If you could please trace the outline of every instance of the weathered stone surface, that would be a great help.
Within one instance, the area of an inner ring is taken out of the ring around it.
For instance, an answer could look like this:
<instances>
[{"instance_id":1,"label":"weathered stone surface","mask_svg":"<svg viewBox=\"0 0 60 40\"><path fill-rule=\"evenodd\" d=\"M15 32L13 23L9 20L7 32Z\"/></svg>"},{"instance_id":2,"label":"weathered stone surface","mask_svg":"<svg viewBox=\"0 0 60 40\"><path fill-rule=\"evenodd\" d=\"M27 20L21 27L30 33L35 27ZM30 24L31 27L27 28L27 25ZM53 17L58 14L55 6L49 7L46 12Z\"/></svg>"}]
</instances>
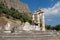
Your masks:
<instances>
[{"instance_id":1,"label":"weathered stone surface","mask_svg":"<svg viewBox=\"0 0 60 40\"><path fill-rule=\"evenodd\" d=\"M30 11L27 5L27 4L20 2L20 0L0 0L0 3L5 3L3 4L8 6L8 8L11 8L12 7L18 10L20 12L25 12L29 13Z\"/></svg>"},{"instance_id":2,"label":"weathered stone surface","mask_svg":"<svg viewBox=\"0 0 60 40\"><path fill-rule=\"evenodd\" d=\"M29 32L25 31L23 31L19 33L13 33L7 34L9 33L5 34L7 33L0 33L0 40L60 40L60 35L56 35L55 32L51 32L50 34L50 32L46 32L34 31ZM56 33L57 33L57 32L56 31ZM51 35L51 33L52 33L52 34Z\"/></svg>"},{"instance_id":3,"label":"weathered stone surface","mask_svg":"<svg viewBox=\"0 0 60 40\"><path fill-rule=\"evenodd\" d=\"M25 22L25 25L23 26L23 30L30 31L31 30L40 31L40 27L33 25L29 24L31 23Z\"/></svg>"}]
</instances>

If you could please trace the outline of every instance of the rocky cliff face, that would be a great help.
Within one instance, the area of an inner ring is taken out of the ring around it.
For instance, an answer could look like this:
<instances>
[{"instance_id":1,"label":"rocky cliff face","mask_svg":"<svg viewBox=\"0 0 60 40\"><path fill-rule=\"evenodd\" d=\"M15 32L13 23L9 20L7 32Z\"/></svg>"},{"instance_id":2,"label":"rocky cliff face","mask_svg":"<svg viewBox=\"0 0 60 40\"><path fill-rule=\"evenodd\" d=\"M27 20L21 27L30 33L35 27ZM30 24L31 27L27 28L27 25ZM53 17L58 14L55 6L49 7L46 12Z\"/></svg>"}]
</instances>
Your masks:
<instances>
[{"instance_id":1,"label":"rocky cliff face","mask_svg":"<svg viewBox=\"0 0 60 40\"><path fill-rule=\"evenodd\" d=\"M0 0L0 3L4 3L3 4L8 6L8 8L11 8L12 7L18 10L18 11L24 13L22 12L29 13L30 11L27 5L23 3L18 0Z\"/></svg>"}]
</instances>

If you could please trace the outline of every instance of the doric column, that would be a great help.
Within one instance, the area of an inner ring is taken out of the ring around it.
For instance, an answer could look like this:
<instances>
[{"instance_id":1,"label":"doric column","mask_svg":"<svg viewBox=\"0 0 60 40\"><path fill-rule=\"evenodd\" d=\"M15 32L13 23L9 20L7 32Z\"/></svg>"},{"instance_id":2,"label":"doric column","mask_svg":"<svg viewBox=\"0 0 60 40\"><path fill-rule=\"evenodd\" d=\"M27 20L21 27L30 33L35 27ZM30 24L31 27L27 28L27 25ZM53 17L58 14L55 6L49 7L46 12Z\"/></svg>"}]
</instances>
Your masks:
<instances>
[{"instance_id":1,"label":"doric column","mask_svg":"<svg viewBox=\"0 0 60 40\"><path fill-rule=\"evenodd\" d=\"M40 29L40 14L37 14L37 16L38 26Z\"/></svg>"},{"instance_id":2,"label":"doric column","mask_svg":"<svg viewBox=\"0 0 60 40\"><path fill-rule=\"evenodd\" d=\"M45 24L44 17L44 13L42 13L42 31L45 31Z\"/></svg>"},{"instance_id":3,"label":"doric column","mask_svg":"<svg viewBox=\"0 0 60 40\"><path fill-rule=\"evenodd\" d=\"M35 20L34 15L33 13L32 17L32 21L34 21Z\"/></svg>"},{"instance_id":4,"label":"doric column","mask_svg":"<svg viewBox=\"0 0 60 40\"><path fill-rule=\"evenodd\" d=\"M34 26L35 17L34 13L32 16L32 23Z\"/></svg>"}]
</instances>

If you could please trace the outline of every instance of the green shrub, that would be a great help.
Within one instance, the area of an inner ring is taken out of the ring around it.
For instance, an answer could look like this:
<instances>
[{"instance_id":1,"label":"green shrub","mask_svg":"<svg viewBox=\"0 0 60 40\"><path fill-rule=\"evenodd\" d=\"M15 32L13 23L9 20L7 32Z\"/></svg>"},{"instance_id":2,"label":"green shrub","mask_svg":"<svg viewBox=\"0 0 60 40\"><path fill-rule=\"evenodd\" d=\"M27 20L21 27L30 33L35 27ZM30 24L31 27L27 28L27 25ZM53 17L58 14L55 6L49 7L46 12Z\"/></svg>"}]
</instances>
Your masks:
<instances>
[{"instance_id":1,"label":"green shrub","mask_svg":"<svg viewBox=\"0 0 60 40\"><path fill-rule=\"evenodd\" d=\"M18 19L22 21L23 22L27 22L31 23L32 19L31 21L31 17L28 16L27 13L19 13L18 10L17 10L12 7L9 9L6 5L0 4L0 13L2 13L6 14L6 16L8 19L10 15L12 17L15 19ZM8 15L9 15L9 16L8 16Z\"/></svg>"}]
</instances>

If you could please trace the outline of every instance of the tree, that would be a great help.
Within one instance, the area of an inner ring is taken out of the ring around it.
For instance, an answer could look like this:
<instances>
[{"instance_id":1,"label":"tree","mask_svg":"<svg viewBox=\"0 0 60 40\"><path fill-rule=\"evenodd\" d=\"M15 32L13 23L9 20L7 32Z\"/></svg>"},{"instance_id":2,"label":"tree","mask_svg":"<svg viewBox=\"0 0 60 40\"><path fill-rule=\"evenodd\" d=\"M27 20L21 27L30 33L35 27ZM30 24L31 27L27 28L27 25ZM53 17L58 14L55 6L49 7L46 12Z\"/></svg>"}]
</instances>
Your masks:
<instances>
[{"instance_id":1,"label":"tree","mask_svg":"<svg viewBox=\"0 0 60 40\"><path fill-rule=\"evenodd\" d=\"M60 30L60 24L59 24L55 26L55 30L58 30L56 31Z\"/></svg>"},{"instance_id":2,"label":"tree","mask_svg":"<svg viewBox=\"0 0 60 40\"><path fill-rule=\"evenodd\" d=\"M52 29L51 25L46 25L46 29L48 30L52 30Z\"/></svg>"}]
</instances>

